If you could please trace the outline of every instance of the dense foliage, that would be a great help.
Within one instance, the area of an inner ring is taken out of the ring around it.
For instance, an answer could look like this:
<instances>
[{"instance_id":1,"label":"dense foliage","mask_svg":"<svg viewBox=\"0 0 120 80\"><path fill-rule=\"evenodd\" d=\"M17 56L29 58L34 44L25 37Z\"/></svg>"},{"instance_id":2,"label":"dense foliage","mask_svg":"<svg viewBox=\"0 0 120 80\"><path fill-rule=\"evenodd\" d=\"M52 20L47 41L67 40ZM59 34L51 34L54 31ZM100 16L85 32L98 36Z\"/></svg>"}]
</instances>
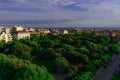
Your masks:
<instances>
[{"instance_id":1,"label":"dense foliage","mask_svg":"<svg viewBox=\"0 0 120 80\"><path fill-rule=\"evenodd\" d=\"M29 61L25 60L21 60L17 58L14 56L7 56L3 54L0 54L0 80L53 80L53 77L48 73L47 72L46 68L42 66L41 67L34 64L31 64Z\"/></svg>"},{"instance_id":2,"label":"dense foliage","mask_svg":"<svg viewBox=\"0 0 120 80\"><path fill-rule=\"evenodd\" d=\"M113 80L120 80L120 73L118 73L114 75L112 79Z\"/></svg>"},{"instance_id":3,"label":"dense foliage","mask_svg":"<svg viewBox=\"0 0 120 80\"><path fill-rule=\"evenodd\" d=\"M31 77L32 76L29 77L29 74L34 74L32 77L33 79L32 80L37 80L38 75L44 74L44 76L38 76L44 79L40 79L42 80L52 80L52 79L51 75L44 70L41 66L45 66L50 73L53 74L61 73L62 74L67 74L70 76L65 79L66 80L86 80L90 78L96 71L98 69L117 51L120 49L120 45L116 44L115 39L115 37L107 36L99 36L92 34L70 34L66 35L48 35L34 36L29 39L17 40L19 41L14 41L11 43L0 43L1 44L0 49L1 49L0 52L5 54L8 55L14 55L19 58L17 58L17 59L13 57L5 57L11 59L9 60L8 60L6 64L10 64L11 65L6 67L12 68L13 72L11 75L8 75L9 78L9 76L13 75L13 79L15 77L22 78L19 76L30 78L28 79L31 80ZM33 72L31 71L36 70L36 65L30 64L30 62L36 64L40 66L37 71ZM29 62L27 62L23 60L31 61ZM19 71L24 73L20 74ZM8 73L7 71L3 76ZM24 69L27 72L23 72ZM20 60L18 59L22 59L22 61ZM15 74L14 72L15 70L16 72ZM23 79L21 80L26 80L24 79Z\"/></svg>"}]
</instances>

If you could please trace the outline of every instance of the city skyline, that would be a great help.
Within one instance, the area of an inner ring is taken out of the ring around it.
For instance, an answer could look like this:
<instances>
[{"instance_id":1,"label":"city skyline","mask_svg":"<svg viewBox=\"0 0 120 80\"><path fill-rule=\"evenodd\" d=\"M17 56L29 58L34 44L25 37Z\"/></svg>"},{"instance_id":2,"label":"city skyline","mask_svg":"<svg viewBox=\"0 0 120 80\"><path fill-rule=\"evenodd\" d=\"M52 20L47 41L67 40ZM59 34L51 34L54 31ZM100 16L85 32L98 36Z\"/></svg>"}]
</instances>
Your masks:
<instances>
[{"instance_id":1,"label":"city skyline","mask_svg":"<svg viewBox=\"0 0 120 80\"><path fill-rule=\"evenodd\" d=\"M120 24L120 4L119 6L120 2L119 0L0 0L0 24L36 24L52 26L58 27L61 26L80 26L84 27L95 26L93 27L103 26L107 27L112 26L119 26Z\"/></svg>"}]
</instances>

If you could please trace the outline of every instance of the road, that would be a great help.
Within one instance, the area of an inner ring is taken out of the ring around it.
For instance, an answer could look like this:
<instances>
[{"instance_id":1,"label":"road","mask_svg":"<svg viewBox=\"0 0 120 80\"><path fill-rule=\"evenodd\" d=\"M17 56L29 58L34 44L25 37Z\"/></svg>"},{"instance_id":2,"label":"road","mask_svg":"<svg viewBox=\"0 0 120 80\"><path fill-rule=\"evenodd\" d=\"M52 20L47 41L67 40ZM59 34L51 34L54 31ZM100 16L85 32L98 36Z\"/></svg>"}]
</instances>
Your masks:
<instances>
[{"instance_id":1,"label":"road","mask_svg":"<svg viewBox=\"0 0 120 80\"><path fill-rule=\"evenodd\" d=\"M57 80L64 80L68 75L69 74L64 75L66 74L54 74L54 79Z\"/></svg>"},{"instance_id":2,"label":"road","mask_svg":"<svg viewBox=\"0 0 120 80\"><path fill-rule=\"evenodd\" d=\"M116 55L118 54L114 55L114 58L105 69L103 66L96 74L93 78L89 79L92 80L111 80L113 75L118 68L118 67L120 64L120 54Z\"/></svg>"}]
</instances>

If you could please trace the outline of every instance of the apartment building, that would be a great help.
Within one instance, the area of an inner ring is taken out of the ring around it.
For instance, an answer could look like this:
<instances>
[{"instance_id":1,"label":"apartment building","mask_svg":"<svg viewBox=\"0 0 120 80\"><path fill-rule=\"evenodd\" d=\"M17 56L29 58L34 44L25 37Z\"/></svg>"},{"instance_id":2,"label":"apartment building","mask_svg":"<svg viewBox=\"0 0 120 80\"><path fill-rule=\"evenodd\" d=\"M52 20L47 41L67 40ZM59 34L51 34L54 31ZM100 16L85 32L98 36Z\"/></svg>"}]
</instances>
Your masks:
<instances>
[{"instance_id":1,"label":"apartment building","mask_svg":"<svg viewBox=\"0 0 120 80\"><path fill-rule=\"evenodd\" d=\"M13 33L13 38L16 40L28 38L30 38L30 33L31 32L27 31L21 30L23 31L17 31Z\"/></svg>"},{"instance_id":2,"label":"apartment building","mask_svg":"<svg viewBox=\"0 0 120 80\"><path fill-rule=\"evenodd\" d=\"M61 30L60 29L59 34L68 34L68 30L64 29L66 30Z\"/></svg>"},{"instance_id":3,"label":"apartment building","mask_svg":"<svg viewBox=\"0 0 120 80\"><path fill-rule=\"evenodd\" d=\"M9 33L1 32L0 37L0 41L11 42L13 39L11 34Z\"/></svg>"},{"instance_id":4,"label":"apartment building","mask_svg":"<svg viewBox=\"0 0 120 80\"><path fill-rule=\"evenodd\" d=\"M23 26L19 26L15 25L12 29L12 33L19 31L25 30L24 29L24 27Z\"/></svg>"}]
</instances>

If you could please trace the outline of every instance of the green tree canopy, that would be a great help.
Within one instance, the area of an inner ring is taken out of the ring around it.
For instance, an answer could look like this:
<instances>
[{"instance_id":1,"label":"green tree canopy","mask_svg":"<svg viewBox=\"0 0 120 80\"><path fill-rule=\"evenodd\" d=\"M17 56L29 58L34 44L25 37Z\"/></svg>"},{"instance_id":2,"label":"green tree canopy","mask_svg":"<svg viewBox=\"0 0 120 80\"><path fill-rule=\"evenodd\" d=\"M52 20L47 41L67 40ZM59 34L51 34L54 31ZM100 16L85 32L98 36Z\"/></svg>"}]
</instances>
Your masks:
<instances>
[{"instance_id":1,"label":"green tree canopy","mask_svg":"<svg viewBox=\"0 0 120 80\"><path fill-rule=\"evenodd\" d=\"M25 60L21 60L17 58L14 56L7 56L3 54L0 54L0 80L53 80L53 76L50 76L52 75L48 73L45 67L41 66L41 67L34 64L31 64L29 61Z\"/></svg>"},{"instance_id":2,"label":"green tree canopy","mask_svg":"<svg viewBox=\"0 0 120 80\"><path fill-rule=\"evenodd\" d=\"M69 62L67 61L68 60L63 57L58 57L60 58L56 58L55 63L58 68L58 71L60 72L63 71L61 72L66 72L68 70L69 66Z\"/></svg>"},{"instance_id":3,"label":"green tree canopy","mask_svg":"<svg viewBox=\"0 0 120 80\"><path fill-rule=\"evenodd\" d=\"M20 58L23 59L30 59L31 53L30 55L31 51L31 48L25 44L18 42L13 42L11 46L11 54L15 55Z\"/></svg>"},{"instance_id":4,"label":"green tree canopy","mask_svg":"<svg viewBox=\"0 0 120 80\"><path fill-rule=\"evenodd\" d=\"M110 51L114 53L119 51L120 49L120 44L113 44L115 45L110 45L109 48Z\"/></svg>"}]
</instances>

